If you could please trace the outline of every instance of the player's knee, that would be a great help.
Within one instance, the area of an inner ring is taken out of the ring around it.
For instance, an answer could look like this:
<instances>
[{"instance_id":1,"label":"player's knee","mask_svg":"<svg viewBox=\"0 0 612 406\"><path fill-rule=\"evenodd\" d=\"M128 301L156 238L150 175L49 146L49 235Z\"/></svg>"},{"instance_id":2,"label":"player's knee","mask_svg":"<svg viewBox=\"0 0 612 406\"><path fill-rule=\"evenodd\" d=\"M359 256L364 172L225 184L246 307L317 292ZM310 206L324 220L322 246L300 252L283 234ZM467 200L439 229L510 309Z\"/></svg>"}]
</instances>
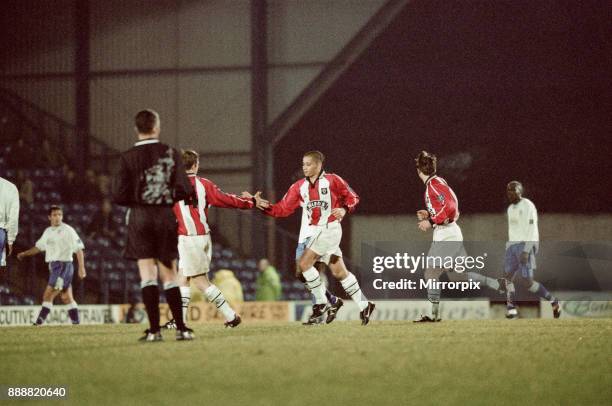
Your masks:
<instances>
[{"instance_id":1,"label":"player's knee","mask_svg":"<svg viewBox=\"0 0 612 406\"><path fill-rule=\"evenodd\" d=\"M312 267L312 264L307 259L303 258L301 258L299 262L299 268L301 273L305 272L306 271Z\"/></svg>"},{"instance_id":2,"label":"player's knee","mask_svg":"<svg viewBox=\"0 0 612 406\"><path fill-rule=\"evenodd\" d=\"M341 266L334 266L330 268L333 276L337 279L341 280L347 277L348 275L348 271L345 267Z\"/></svg>"}]
</instances>

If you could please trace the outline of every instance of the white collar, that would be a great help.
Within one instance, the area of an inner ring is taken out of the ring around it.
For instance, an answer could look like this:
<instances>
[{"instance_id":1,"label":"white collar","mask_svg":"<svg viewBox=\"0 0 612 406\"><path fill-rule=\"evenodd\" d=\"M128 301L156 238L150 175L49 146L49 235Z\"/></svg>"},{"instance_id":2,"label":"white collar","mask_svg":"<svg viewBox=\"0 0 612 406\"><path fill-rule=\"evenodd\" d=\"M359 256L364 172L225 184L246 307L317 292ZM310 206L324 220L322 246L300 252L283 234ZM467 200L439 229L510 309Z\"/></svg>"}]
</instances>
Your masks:
<instances>
[{"instance_id":1,"label":"white collar","mask_svg":"<svg viewBox=\"0 0 612 406\"><path fill-rule=\"evenodd\" d=\"M139 146L149 144L158 143L160 142L159 139L155 138L149 138L151 139L147 139L141 140L135 143L134 146Z\"/></svg>"}]
</instances>

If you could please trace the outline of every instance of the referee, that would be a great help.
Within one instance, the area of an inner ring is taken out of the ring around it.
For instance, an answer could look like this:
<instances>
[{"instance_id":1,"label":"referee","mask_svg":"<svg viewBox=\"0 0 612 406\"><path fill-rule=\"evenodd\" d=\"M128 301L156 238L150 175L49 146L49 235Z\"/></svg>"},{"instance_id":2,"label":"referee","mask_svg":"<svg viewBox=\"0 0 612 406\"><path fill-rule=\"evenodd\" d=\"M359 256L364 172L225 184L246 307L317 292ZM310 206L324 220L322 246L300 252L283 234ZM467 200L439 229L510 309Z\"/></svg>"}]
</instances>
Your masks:
<instances>
[{"instance_id":1,"label":"referee","mask_svg":"<svg viewBox=\"0 0 612 406\"><path fill-rule=\"evenodd\" d=\"M177 325L176 340L189 340L193 338L192 330L185 326L182 316L181 294L177 282L176 260L178 256L177 247L177 223L172 208L175 202L192 199L192 188L184 170L180 153L175 149L159 141L160 127L160 117L154 110L142 110L135 117L135 129L138 135L138 140L132 148L121 154L119 168L113 191L113 202L129 208L127 219L128 235L124 258L137 260L141 281L142 295L149 321L150 327L140 340L146 342L161 341L160 326L158 272L163 284L167 301Z\"/></svg>"},{"instance_id":2,"label":"referee","mask_svg":"<svg viewBox=\"0 0 612 406\"><path fill-rule=\"evenodd\" d=\"M15 185L4 178L0 177L0 268L6 267L6 258L11 254L13 245L18 232L18 227L19 211L20 207L18 190Z\"/></svg>"}]
</instances>

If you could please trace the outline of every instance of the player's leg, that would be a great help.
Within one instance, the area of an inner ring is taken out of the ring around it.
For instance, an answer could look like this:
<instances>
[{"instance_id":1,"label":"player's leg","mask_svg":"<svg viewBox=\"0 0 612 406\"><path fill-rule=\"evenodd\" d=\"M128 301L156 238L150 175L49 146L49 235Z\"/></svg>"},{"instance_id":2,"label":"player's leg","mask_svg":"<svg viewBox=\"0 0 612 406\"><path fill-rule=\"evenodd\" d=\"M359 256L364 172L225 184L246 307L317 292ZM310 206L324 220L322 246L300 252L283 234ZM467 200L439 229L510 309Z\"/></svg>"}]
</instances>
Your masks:
<instances>
[{"instance_id":1,"label":"player's leg","mask_svg":"<svg viewBox=\"0 0 612 406\"><path fill-rule=\"evenodd\" d=\"M152 208L137 207L129 210L127 239L124 254L125 258L137 259L137 265L139 272L142 298L150 325L140 341L149 342L162 341L159 323L160 318L159 305L158 270L155 258L158 254L157 246L159 237L155 225L159 219L159 209Z\"/></svg>"},{"instance_id":2,"label":"player's leg","mask_svg":"<svg viewBox=\"0 0 612 406\"><path fill-rule=\"evenodd\" d=\"M363 294L355 275L348 271L341 255L341 253L338 249L340 255L332 255L330 259L329 267L334 277L339 280L343 288L349 297L358 305L360 312L360 316L363 325L367 325L375 307L374 303L368 301L366 297Z\"/></svg>"},{"instance_id":3,"label":"player's leg","mask_svg":"<svg viewBox=\"0 0 612 406\"><path fill-rule=\"evenodd\" d=\"M43 294L42 302L42 306L36 320L35 325L41 325L44 323L52 308L54 299L59 292L49 285L47 285Z\"/></svg>"},{"instance_id":4,"label":"player's leg","mask_svg":"<svg viewBox=\"0 0 612 406\"><path fill-rule=\"evenodd\" d=\"M507 308L506 317L510 319L517 318L518 316L518 312L515 299L516 291L514 283L519 267L519 259L516 245L510 245L506 250L504 260L504 276L502 280L506 293L506 304Z\"/></svg>"},{"instance_id":5,"label":"player's leg","mask_svg":"<svg viewBox=\"0 0 612 406\"><path fill-rule=\"evenodd\" d=\"M167 302L177 327L176 340L189 340L193 338L192 330L186 327L183 317L183 309L181 295L178 282L177 261L179 254L178 250L179 240L176 230L176 218L171 210L164 210L159 212L159 221L155 221L156 241L157 263L162 281Z\"/></svg>"},{"instance_id":6,"label":"player's leg","mask_svg":"<svg viewBox=\"0 0 612 406\"><path fill-rule=\"evenodd\" d=\"M456 281L466 281L471 279L482 284L482 285L499 292L501 289L500 281L496 278L492 278L477 272L468 271L468 272L459 273L457 272L448 272L449 280Z\"/></svg>"},{"instance_id":7,"label":"player's leg","mask_svg":"<svg viewBox=\"0 0 612 406\"><path fill-rule=\"evenodd\" d=\"M553 296L546 288L543 284L533 279L533 274L535 267L535 255L533 249L529 254L528 260L526 264L521 263L519 268L520 272L521 280L525 287L531 292L537 295L537 296L550 302L553 309L553 314L555 318L559 318L561 313L558 299Z\"/></svg>"},{"instance_id":8,"label":"player's leg","mask_svg":"<svg viewBox=\"0 0 612 406\"><path fill-rule=\"evenodd\" d=\"M180 270L177 278L181 297L182 309L182 313L184 322L186 323L188 319L188 311L191 298L191 294L190 283L191 278L189 277L182 276Z\"/></svg>"},{"instance_id":9,"label":"player's leg","mask_svg":"<svg viewBox=\"0 0 612 406\"><path fill-rule=\"evenodd\" d=\"M177 277L177 283L178 283L181 296L182 312L183 320L185 324L187 322L188 310L189 305L191 296L190 283L190 278L183 276L179 268L179 271ZM164 324L163 328L168 329L177 329L176 320L173 318Z\"/></svg>"},{"instance_id":10,"label":"player's leg","mask_svg":"<svg viewBox=\"0 0 612 406\"><path fill-rule=\"evenodd\" d=\"M223 315L225 319L225 326L231 328L236 327L242 322L240 317L229 304L222 293L217 286L210 282L206 273L193 277L193 282L196 287L202 291L204 295L208 298L209 302L213 303L216 307Z\"/></svg>"},{"instance_id":11,"label":"player's leg","mask_svg":"<svg viewBox=\"0 0 612 406\"><path fill-rule=\"evenodd\" d=\"M184 271L185 265L188 265L196 259L188 257L191 255L190 250L195 248L202 249L198 244L203 236L179 236L178 241L178 253L179 259L178 266L179 270L178 275L178 281L181 298L184 322L187 323L188 309L191 297L190 280L191 279Z\"/></svg>"},{"instance_id":12,"label":"player's leg","mask_svg":"<svg viewBox=\"0 0 612 406\"><path fill-rule=\"evenodd\" d=\"M159 322L160 319L159 306L158 270L155 258L148 258L146 259L138 259L137 263L141 280L141 290L143 300L149 321L150 326L147 333L154 334L158 334L160 329Z\"/></svg>"},{"instance_id":13,"label":"player's leg","mask_svg":"<svg viewBox=\"0 0 612 406\"><path fill-rule=\"evenodd\" d=\"M314 265L320 275L324 275L326 271L326 268L328 268L331 256L325 255L320 258ZM330 290L326 286L325 294L327 299L332 306L332 307L336 305L338 301L342 302L341 299L332 294Z\"/></svg>"},{"instance_id":14,"label":"player's leg","mask_svg":"<svg viewBox=\"0 0 612 406\"><path fill-rule=\"evenodd\" d=\"M310 238L308 238L303 242L298 244L296 249L296 253L295 257L296 261L296 278L302 282L302 283L306 284L306 281L303 276L299 265L299 261L306 247L309 242ZM325 271L325 267L329 260L325 261L322 256L314 265L317 271L321 274ZM328 301L333 305L337 303L338 298L334 295L326 288L325 293ZM312 301L313 305L316 304L315 296L311 294Z\"/></svg>"},{"instance_id":15,"label":"player's leg","mask_svg":"<svg viewBox=\"0 0 612 406\"><path fill-rule=\"evenodd\" d=\"M328 302L325 293L325 288L320 277L320 274L314 266L315 262L321 256L310 248L306 248L303 253L298 262L300 270L305 281L305 285L307 288L315 298L315 306L320 305L324 305Z\"/></svg>"},{"instance_id":16,"label":"player's leg","mask_svg":"<svg viewBox=\"0 0 612 406\"><path fill-rule=\"evenodd\" d=\"M159 268L160 278L163 284L166 300L176 324L177 332L177 339L183 339L181 333L181 332L188 331L183 319L182 303L178 280L178 275L176 267L176 260L166 261L157 260L157 264ZM186 334L185 340L192 338L190 334Z\"/></svg>"},{"instance_id":17,"label":"player's leg","mask_svg":"<svg viewBox=\"0 0 612 406\"><path fill-rule=\"evenodd\" d=\"M78 309L78 305L73 296L73 291L71 285L69 287L63 290L60 295L61 300L64 304L69 306L68 314L70 318L73 325L80 324Z\"/></svg>"},{"instance_id":18,"label":"player's leg","mask_svg":"<svg viewBox=\"0 0 612 406\"><path fill-rule=\"evenodd\" d=\"M440 315L439 308L441 293L441 289L434 283L439 281L441 275L444 270L437 268L426 268L424 275L424 279L429 282L427 290L427 297L430 304L430 313L421 317L422 318L414 321L419 322L433 322L440 321Z\"/></svg>"},{"instance_id":19,"label":"player's leg","mask_svg":"<svg viewBox=\"0 0 612 406\"><path fill-rule=\"evenodd\" d=\"M62 263L58 261L49 262L48 266L50 274L47 285L43 294L42 307L40 311L35 324L39 325L43 324L52 308L54 299L63 287L64 281L62 277L64 269Z\"/></svg>"}]
</instances>

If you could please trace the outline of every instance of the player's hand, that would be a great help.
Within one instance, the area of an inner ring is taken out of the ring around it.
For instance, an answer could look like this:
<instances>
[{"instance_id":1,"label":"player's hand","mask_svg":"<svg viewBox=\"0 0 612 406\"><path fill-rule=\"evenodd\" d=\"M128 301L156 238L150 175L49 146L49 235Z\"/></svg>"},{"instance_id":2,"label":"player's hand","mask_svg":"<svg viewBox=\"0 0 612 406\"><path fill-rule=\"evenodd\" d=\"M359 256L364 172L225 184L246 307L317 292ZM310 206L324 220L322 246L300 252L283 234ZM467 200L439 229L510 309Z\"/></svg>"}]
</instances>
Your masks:
<instances>
[{"instance_id":1,"label":"player's hand","mask_svg":"<svg viewBox=\"0 0 612 406\"><path fill-rule=\"evenodd\" d=\"M417 219L420 221L424 220L429 218L429 212L428 214L427 210L418 210L416 214L417 215Z\"/></svg>"},{"instance_id":2,"label":"player's hand","mask_svg":"<svg viewBox=\"0 0 612 406\"><path fill-rule=\"evenodd\" d=\"M346 214L346 209L344 208L334 208L331 212L332 215L340 222L341 222L343 218Z\"/></svg>"},{"instance_id":3,"label":"player's hand","mask_svg":"<svg viewBox=\"0 0 612 406\"><path fill-rule=\"evenodd\" d=\"M529 252L522 252L521 255L520 260L521 264L526 265L528 263L529 257Z\"/></svg>"},{"instance_id":4,"label":"player's hand","mask_svg":"<svg viewBox=\"0 0 612 406\"><path fill-rule=\"evenodd\" d=\"M418 227L420 230L425 232L426 231L433 227L429 221L430 220L423 220L418 223Z\"/></svg>"},{"instance_id":5,"label":"player's hand","mask_svg":"<svg viewBox=\"0 0 612 406\"><path fill-rule=\"evenodd\" d=\"M257 191L253 197L255 199L256 203L256 207L261 210L263 210L269 207L270 207L270 205L269 201L262 198L261 195L262 191Z\"/></svg>"},{"instance_id":6,"label":"player's hand","mask_svg":"<svg viewBox=\"0 0 612 406\"><path fill-rule=\"evenodd\" d=\"M78 273L80 279L84 279L86 276L86 271L84 267L80 267L82 268L79 268Z\"/></svg>"},{"instance_id":7,"label":"player's hand","mask_svg":"<svg viewBox=\"0 0 612 406\"><path fill-rule=\"evenodd\" d=\"M17 259L21 261L24 257L25 257L24 252L20 252L22 253L17 254Z\"/></svg>"},{"instance_id":8,"label":"player's hand","mask_svg":"<svg viewBox=\"0 0 612 406\"><path fill-rule=\"evenodd\" d=\"M248 199L253 199L254 197L251 193L247 191L243 191L240 196L243 198Z\"/></svg>"},{"instance_id":9,"label":"player's hand","mask_svg":"<svg viewBox=\"0 0 612 406\"><path fill-rule=\"evenodd\" d=\"M8 246L8 255L6 256L10 256L12 253L13 248L13 244L11 243L9 243Z\"/></svg>"}]
</instances>

